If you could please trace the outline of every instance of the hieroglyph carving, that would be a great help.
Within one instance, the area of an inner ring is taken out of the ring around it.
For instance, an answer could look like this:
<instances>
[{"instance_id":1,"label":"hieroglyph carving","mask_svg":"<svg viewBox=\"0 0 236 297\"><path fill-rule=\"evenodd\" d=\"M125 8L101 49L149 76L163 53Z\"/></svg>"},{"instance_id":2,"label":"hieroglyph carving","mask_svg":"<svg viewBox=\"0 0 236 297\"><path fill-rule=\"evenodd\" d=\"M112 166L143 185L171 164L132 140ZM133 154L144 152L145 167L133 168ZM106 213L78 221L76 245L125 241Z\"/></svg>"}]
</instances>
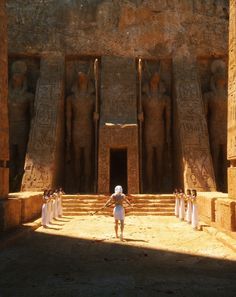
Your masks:
<instances>
[{"instance_id":1,"label":"hieroglyph carving","mask_svg":"<svg viewBox=\"0 0 236 297\"><path fill-rule=\"evenodd\" d=\"M178 116L179 133L182 149L182 155L184 174L183 178L184 182L184 187L195 188L200 191L204 191L215 190L215 182L210 153L206 119L205 119L200 86L198 79L196 67L196 61L191 57L176 56L173 61L173 68L175 88L177 117Z\"/></svg>"},{"instance_id":2,"label":"hieroglyph carving","mask_svg":"<svg viewBox=\"0 0 236 297\"><path fill-rule=\"evenodd\" d=\"M210 82L211 86L211 91L204 94L204 102L206 115L208 126L210 142L214 171L218 190L224 191L226 190L227 172L227 110L227 88L226 84L227 80L226 73L226 66L224 60L217 59L212 62L211 67L211 71L212 73Z\"/></svg>"},{"instance_id":3,"label":"hieroglyph carving","mask_svg":"<svg viewBox=\"0 0 236 297\"><path fill-rule=\"evenodd\" d=\"M55 55L51 55L44 57L41 62L40 77L37 86L35 102L35 116L32 125L29 142L25 165L25 172L22 184L22 190L41 190L44 188L50 188L56 185L58 177L60 174L59 170L62 157L61 153L64 139L63 138L64 116L63 106L64 86L64 58L61 54Z\"/></svg>"},{"instance_id":4,"label":"hieroglyph carving","mask_svg":"<svg viewBox=\"0 0 236 297\"><path fill-rule=\"evenodd\" d=\"M5 6L5 0L0 0L0 34L1 38L0 45L0 199L7 197L9 189L9 141L8 137L9 132L8 121L8 103L7 105L8 89L7 87L8 83L8 65L7 61L8 57L7 52L7 20Z\"/></svg>"}]
</instances>

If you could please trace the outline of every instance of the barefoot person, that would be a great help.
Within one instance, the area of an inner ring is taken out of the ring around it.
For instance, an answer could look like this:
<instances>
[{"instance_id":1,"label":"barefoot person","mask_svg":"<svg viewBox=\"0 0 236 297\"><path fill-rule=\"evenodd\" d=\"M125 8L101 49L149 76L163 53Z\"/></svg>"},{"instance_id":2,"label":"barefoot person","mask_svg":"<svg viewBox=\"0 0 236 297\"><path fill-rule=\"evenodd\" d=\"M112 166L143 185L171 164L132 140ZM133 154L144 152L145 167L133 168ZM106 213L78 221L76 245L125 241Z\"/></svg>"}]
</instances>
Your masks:
<instances>
[{"instance_id":1,"label":"barefoot person","mask_svg":"<svg viewBox=\"0 0 236 297\"><path fill-rule=\"evenodd\" d=\"M107 207L108 205L115 204L115 206L113 212L114 217L115 221L115 231L117 239L118 237L118 224L120 220L120 226L121 230L120 239L123 240L124 222L125 215L125 211L123 206L123 202L125 202L130 206L132 207L131 203L126 198L123 192L122 186L118 185L115 188L115 193L112 194L110 198L106 203L104 207Z\"/></svg>"}]
</instances>

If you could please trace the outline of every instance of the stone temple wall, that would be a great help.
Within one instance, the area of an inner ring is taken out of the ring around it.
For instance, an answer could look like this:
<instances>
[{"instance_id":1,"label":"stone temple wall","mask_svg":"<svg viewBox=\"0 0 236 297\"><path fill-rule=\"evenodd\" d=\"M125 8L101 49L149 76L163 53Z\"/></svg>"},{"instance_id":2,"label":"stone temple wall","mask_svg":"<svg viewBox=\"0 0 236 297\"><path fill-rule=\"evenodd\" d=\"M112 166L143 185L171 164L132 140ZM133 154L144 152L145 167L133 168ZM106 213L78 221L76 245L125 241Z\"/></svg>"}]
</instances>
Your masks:
<instances>
[{"instance_id":1,"label":"stone temple wall","mask_svg":"<svg viewBox=\"0 0 236 297\"><path fill-rule=\"evenodd\" d=\"M1 38L0 47L0 198L6 198L8 194L9 189L8 185L9 173L9 150L8 136L9 132L8 128L8 119L7 96L8 92L7 87L8 80L7 71L7 67L8 63L7 58L7 19L5 5L5 1L1 0L0 3L0 34Z\"/></svg>"},{"instance_id":2,"label":"stone temple wall","mask_svg":"<svg viewBox=\"0 0 236 297\"><path fill-rule=\"evenodd\" d=\"M229 42L229 75L228 88L228 101L229 99L228 106L228 149L227 154L230 162L230 166L228 169L228 192L230 198L236 199L236 5L235 1L230 1L230 19Z\"/></svg>"},{"instance_id":3,"label":"stone temple wall","mask_svg":"<svg viewBox=\"0 0 236 297\"><path fill-rule=\"evenodd\" d=\"M103 62L105 56L131 59L134 66L131 76L137 79L131 82L136 85L135 95L138 103L140 93L137 88L141 87L141 96L145 93L144 89L153 73L153 68L159 69L162 81L165 85L164 97L170 97L171 115L170 143L165 151L166 166L164 179L170 183L164 191L170 191L173 185L195 188L200 191L207 191L216 189L215 177L209 140L208 122L205 115L204 93L211 90L211 64L213 60L227 61L228 31L228 17L229 9L227 0L159 0L135 0L131 1L115 0L82 0L64 1L60 0L30 1L11 0L7 4L8 21L9 55L12 59L29 59L38 59L41 68L36 70L35 78L39 77L37 85L32 81L35 111L31 126L22 187L23 190L40 190L44 187L56 186L64 180L63 171L71 173L70 165L64 163L66 153L65 112L67 97L71 96L72 76L72 61L89 60L93 64L95 58L99 58L100 64L98 81L104 85L109 83L114 86L107 93L116 91L118 85L119 73L115 76L103 67ZM137 150L142 151L142 144L137 138L143 137L139 132L145 125L145 114L143 123L138 117L139 104L133 104L132 117L137 115L134 121L137 129L135 133ZM103 102L110 102L103 95L101 85L91 95L96 95L100 104L98 110L103 121ZM151 67L143 67L142 81L139 85L137 58L139 58ZM145 174L145 167L138 163L136 157L134 163L141 176ZM121 110L106 106L106 110L128 111L120 104ZM87 73L93 83L97 80L91 71ZM99 162L99 156L92 156L93 163ZM130 124L130 118L124 122L115 124ZM139 191L139 186L134 186L132 191ZM105 82L103 74L109 78ZM156 65L163 65L161 70ZM67 177L68 183L73 179ZM172 171L176 172L168 177ZM109 160L106 155L104 160ZM145 158L145 146L143 152Z\"/></svg>"}]
</instances>

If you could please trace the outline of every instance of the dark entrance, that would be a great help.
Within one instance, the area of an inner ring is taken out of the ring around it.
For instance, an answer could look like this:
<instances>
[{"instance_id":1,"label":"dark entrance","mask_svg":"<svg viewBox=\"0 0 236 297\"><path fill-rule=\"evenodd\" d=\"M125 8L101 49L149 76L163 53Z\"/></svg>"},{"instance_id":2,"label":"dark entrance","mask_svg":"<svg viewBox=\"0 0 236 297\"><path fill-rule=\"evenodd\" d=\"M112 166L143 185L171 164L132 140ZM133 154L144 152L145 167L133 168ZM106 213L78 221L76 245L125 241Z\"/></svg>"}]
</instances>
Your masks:
<instances>
[{"instance_id":1,"label":"dark entrance","mask_svg":"<svg viewBox=\"0 0 236 297\"><path fill-rule=\"evenodd\" d=\"M110 152L110 192L113 193L114 191L114 187L117 185L121 185L123 188L124 193L127 193L127 149L111 149Z\"/></svg>"}]
</instances>

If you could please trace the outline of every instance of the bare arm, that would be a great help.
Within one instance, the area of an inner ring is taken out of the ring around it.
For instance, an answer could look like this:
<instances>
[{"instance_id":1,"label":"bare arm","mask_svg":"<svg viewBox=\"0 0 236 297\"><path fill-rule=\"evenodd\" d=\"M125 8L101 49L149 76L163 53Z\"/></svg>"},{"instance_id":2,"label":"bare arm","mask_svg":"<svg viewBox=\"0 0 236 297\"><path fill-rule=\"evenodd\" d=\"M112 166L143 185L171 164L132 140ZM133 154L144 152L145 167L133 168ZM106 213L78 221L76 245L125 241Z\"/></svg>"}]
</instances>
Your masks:
<instances>
[{"instance_id":1,"label":"bare arm","mask_svg":"<svg viewBox=\"0 0 236 297\"><path fill-rule=\"evenodd\" d=\"M127 200L126 196L124 196L124 200L128 205L132 207L132 205L128 199Z\"/></svg>"}]
</instances>

